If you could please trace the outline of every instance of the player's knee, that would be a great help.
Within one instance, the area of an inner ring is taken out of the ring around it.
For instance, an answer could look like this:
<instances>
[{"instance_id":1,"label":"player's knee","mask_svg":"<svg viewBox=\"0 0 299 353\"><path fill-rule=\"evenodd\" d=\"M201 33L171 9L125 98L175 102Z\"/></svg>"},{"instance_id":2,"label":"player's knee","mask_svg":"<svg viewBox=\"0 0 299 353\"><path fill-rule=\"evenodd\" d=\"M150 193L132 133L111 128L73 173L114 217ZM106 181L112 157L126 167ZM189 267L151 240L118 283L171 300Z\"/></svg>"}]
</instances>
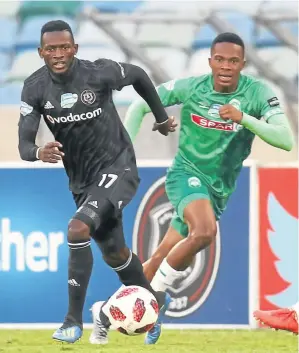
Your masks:
<instances>
[{"instance_id":1,"label":"player's knee","mask_svg":"<svg viewBox=\"0 0 299 353\"><path fill-rule=\"evenodd\" d=\"M192 242L192 245L196 250L198 247L203 248L208 247L214 240L216 236L217 232L217 228L216 223L206 223L206 225L203 221L203 223L193 225L189 231L188 241Z\"/></svg>"},{"instance_id":2,"label":"player's knee","mask_svg":"<svg viewBox=\"0 0 299 353\"><path fill-rule=\"evenodd\" d=\"M83 222L77 219L71 219L68 226L68 242L79 241L83 239L89 239L90 237L90 227Z\"/></svg>"},{"instance_id":3,"label":"player's knee","mask_svg":"<svg viewBox=\"0 0 299 353\"><path fill-rule=\"evenodd\" d=\"M115 268L116 268L125 264L128 260L130 256L130 250L126 247L121 249L116 252L108 252L104 253L103 251L103 258L104 260L110 267Z\"/></svg>"}]
</instances>

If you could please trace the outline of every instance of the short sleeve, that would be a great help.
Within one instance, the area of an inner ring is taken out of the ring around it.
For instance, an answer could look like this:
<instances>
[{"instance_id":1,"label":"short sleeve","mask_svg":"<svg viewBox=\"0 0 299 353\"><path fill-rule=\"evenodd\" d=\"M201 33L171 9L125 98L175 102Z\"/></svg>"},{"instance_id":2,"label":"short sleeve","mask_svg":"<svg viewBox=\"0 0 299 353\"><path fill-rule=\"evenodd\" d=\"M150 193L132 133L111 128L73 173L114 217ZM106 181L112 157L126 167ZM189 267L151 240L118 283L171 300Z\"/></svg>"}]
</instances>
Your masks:
<instances>
[{"instance_id":1,"label":"short sleeve","mask_svg":"<svg viewBox=\"0 0 299 353\"><path fill-rule=\"evenodd\" d=\"M172 80L158 86L157 89L159 96L163 104L163 106L169 106L183 103L189 98L191 90L191 82L192 78L185 78L183 79Z\"/></svg>"},{"instance_id":2,"label":"short sleeve","mask_svg":"<svg viewBox=\"0 0 299 353\"><path fill-rule=\"evenodd\" d=\"M131 71L134 65L118 62L108 59L100 59L95 62L102 70L105 81L109 88L113 90L120 90L124 87L133 84L133 77Z\"/></svg>"},{"instance_id":3,"label":"short sleeve","mask_svg":"<svg viewBox=\"0 0 299 353\"><path fill-rule=\"evenodd\" d=\"M271 116L284 113L279 100L277 96L274 92L268 85L264 83L260 83L257 90L256 91L255 95L255 99L257 103L257 114L261 117L262 117L267 121Z\"/></svg>"}]
</instances>

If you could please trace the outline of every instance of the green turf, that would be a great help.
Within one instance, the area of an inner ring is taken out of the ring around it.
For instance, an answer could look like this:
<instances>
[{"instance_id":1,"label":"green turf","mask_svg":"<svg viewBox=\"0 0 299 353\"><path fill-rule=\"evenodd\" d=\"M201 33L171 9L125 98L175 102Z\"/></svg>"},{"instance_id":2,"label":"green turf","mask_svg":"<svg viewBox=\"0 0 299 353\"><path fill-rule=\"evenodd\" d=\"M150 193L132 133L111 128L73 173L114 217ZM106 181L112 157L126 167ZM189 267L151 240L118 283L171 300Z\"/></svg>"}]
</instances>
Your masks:
<instances>
[{"instance_id":1,"label":"green turf","mask_svg":"<svg viewBox=\"0 0 299 353\"><path fill-rule=\"evenodd\" d=\"M51 337L52 331L22 331L2 330L0 333L0 353L71 353L75 352L86 353L98 352L117 353L138 353L147 352L170 353L298 353L297 337L285 332L274 332L269 330L253 331L188 331L175 331L165 330L158 344L151 346L143 346L143 336L133 337L127 337L115 332L110 333L110 343L106 346L93 346L88 343L89 332L85 331L83 339L79 342L72 345L52 341Z\"/></svg>"}]
</instances>

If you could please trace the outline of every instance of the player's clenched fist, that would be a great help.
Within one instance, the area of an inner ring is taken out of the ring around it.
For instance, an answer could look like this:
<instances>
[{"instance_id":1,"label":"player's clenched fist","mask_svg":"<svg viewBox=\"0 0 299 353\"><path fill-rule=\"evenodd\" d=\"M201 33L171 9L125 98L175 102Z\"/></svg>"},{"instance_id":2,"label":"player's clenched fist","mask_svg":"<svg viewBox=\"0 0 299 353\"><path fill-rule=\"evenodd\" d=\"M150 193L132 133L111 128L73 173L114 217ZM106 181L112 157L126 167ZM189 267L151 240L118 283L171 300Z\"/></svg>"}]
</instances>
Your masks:
<instances>
[{"instance_id":1,"label":"player's clenched fist","mask_svg":"<svg viewBox=\"0 0 299 353\"><path fill-rule=\"evenodd\" d=\"M237 123L240 123L243 117L242 112L235 108L233 105L228 104L220 107L219 112L220 117L224 120L231 120Z\"/></svg>"},{"instance_id":2,"label":"player's clenched fist","mask_svg":"<svg viewBox=\"0 0 299 353\"><path fill-rule=\"evenodd\" d=\"M157 131L158 130L162 135L167 136L169 132L174 132L178 124L175 122L175 118L172 116L173 117L169 117L165 122L161 123L157 123L155 122L152 130L155 131Z\"/></svg>"},{"instance_id":3,"label":"player's clenched fist","mask_svg":"<svg viewBox=\"0 0 299 353\"><path fill-rule=\"evenodd\" d=\"M38 158L44 162L52 163L56 163L61 160L64 155L65 154L58 149L62 147L62 146L59 142L55 141L56 142L51 142L47 143L44 147L40 148L38 152Z\"/></svg>"}]
</instances>

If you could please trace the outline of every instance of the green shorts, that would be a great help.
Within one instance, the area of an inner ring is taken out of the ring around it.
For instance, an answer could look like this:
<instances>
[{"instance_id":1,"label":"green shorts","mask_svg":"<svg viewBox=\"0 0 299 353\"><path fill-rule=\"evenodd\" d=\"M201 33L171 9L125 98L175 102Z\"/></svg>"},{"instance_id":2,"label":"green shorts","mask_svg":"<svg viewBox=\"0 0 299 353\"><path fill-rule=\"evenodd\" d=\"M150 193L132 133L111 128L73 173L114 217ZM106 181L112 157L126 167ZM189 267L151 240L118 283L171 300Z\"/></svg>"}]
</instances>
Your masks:
<instances>
[{"instance_id":1,"label":"green shorts","mask_svg":"<svg viewBox=\"0 0 299 353\"><path fill-rule=\"evenodd\" d=\"M203 199L210 200L216 219L218 220L225 209L227 204L228 198L221 198L211 193L206 185L201 178L201 176L187 172L181 169L175 169L171 168L168 172L165 185L167 196L174 208L175 212L170 225L179 232L182 236L186 237L188 234L188 227L184 220L184 210L187 205L194 200Z\"/></svg>"}]
</instances>

